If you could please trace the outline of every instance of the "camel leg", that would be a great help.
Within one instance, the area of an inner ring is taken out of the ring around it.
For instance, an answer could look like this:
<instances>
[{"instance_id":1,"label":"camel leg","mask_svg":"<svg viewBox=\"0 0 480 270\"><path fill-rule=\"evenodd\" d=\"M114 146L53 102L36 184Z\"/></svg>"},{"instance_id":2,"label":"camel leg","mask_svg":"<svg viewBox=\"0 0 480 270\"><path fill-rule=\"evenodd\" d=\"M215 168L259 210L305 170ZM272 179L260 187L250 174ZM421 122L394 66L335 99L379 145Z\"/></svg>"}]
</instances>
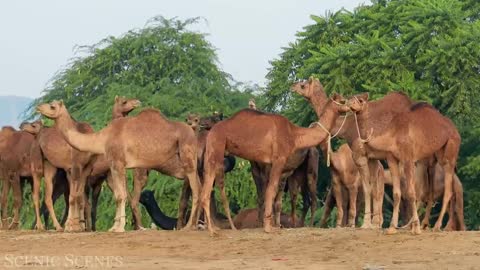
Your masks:
<instances>
[{"instance_id":1,"label":"camel leg","mask_svg":"<svg viewBox=\"0 0 480 270\"><path fill-rule=\"evenodd\" d=\"M356 211L356 203L358 190L356 186L352 186L348 188L349 204L349 208L348 212L349 216L348 218L348 222L347 226L350 227L354 228L355 227Z\"/></svg>"},{"instance_id":2,"label":"camel leg","mask_svg":"<svg viewBox=\"0 0 480 270\"><path fill-rule=\"evenodd\" d=\"M407 198L410 202L411 217L413 218L412 225L412 230L411 228L412 233L417 235L421 233L420 224L416 204L415 178L415 163L412 161L408 161L410 162L405 162L404 167L405 175L407 182Z\"/></svg>"},{"instance_id":3,"label":"camel leg","mask_svg":"<svg viewBox=\"0 0 480 270\"><path fill-rule=\"evenodd\" d=\"M264 223L264 231L268 233L273 231L272 222L272 211L273 201L278 191L278 187L280 179L286 160L285 158L281 159L276 160L278 161L273 162L270 171L270 175L268 184L265 195L265 201L264 206L265 204Z\"/></svg>"},{"instance_id":4,"label":"camel leg","mask_svg":"<svg viewBox=\"0 0 480 270\"><path fill-rule=\"evenodd\" d=\"M91 225L92 231L96 231L96 222L97 212L98 202L99 196L101 192L102 186L101 184L97 184L92 187L92 198L91 217Z\"/></svg>"},{"instance_id":5,"label":"camel leg","mask_svg":"<svg viewBox=\"0 0 480 270\"><path fill-rule=\"evenodd\" d=\"M141 213L139 207L139 201L141 193L147 182L148 178L148 171L145 169L135 169L134 172L133 189L133 194L131 198L130 204L131 206L134 219L134 229L137 230L143 230L146 228L142 227Z\"/></svg>"},{"instance_id":6,"label":"camel leg","mask_svg":"<svg viewBox=\"0 0 480 270\"><path fill-rule=\"evenodd\" d=\"M177 224L176 228L179 229L183 228L185 225L185 217L188 205L188 201L190 196L191 196L191 191L188 179L185 179L182 188L182 190L179 205L178 213Z\"/></svg>"},{"instance_id":7,"label":"camel leg","mask_svg":"<svg viewBox=\"0 0 480 270\"><path fill-rule=\"evenodd\" d=\"M354 160L359 170L361 175L362 185L364 196L365 205L364 206L364 214L363 225L360 227L364 229L369 229L373 228L372 223L371 192L370 177L370 173L368 163L368 158L364 154L364 146L362 142L357 142L352 145L353 155Z\"/></svg>"},{"instance_id":8,"label":"camel leg","mask_svg":"<svg viewBox=\"0 0 480 270\"><path fill-rule=\"evenodd\" d=\"M63 231L63 229L60 224L59 224L54 211L52 196L53 190L53 183L54 177L57 171L57 168L53 167L50 163L46 162L44 162L44 169L45 191L45 203L46 205L54 226L57 231Z\"/></svg>"},{"instance_id":9,"label":"camel leg","mask_svg":"<svg viewBox=\"0 0 480 270\"><path fill-rule=\"evenodd\" d=\"M343 198L342 193L339 176L335 173L333 174L332 175L332 187L336 202L337 212L336 222L336 226L337 228L341 227L344 214L343 211L344 210L343 205Z\"/></svg>"},{"instance_id":10,"label":"camel leg","mask_svg":"<svg viewBox=\"0 0 480 270\"><path fill-rule=\"evenodd\" d=\"M111 232L124 232L125 228L126 220L125 209L127 197L126 187L126 183L125 166L118 162L114 162L113 166L111 166L111 175L114 194L115 199L116 203L116 213L114 225L108 230Z\"/></svg>"},{"instance_id":11,"label":"camel leg","mask_svg":"<svg viewBox=\"0 0 480 270\"><path fill-rule=\"evenodd\" d=\"M40 186L41 176L39 173L33 172L32 174L33 180L33 184L32 197L34 204L36 218L36 222L35 229L40 230L44 230L45 228L43 224L42 224L40 212Z\"/></svg>"},{"instance_id":12,"label":"camel leg","mask_svg":"<svg viewBox=\"0 0 480 270\"><path fill-rule=\"evenodd\" d=\"M8 200L8 195L10 187L10 180L4 177L2 191L1 205L1 209L2 213L1 212L2 224L2 229L8 229L8 222L7 224L8 218L8 204L7 206Z\"/></svg>"},{"instance_id":13,"label":"camel leg","mask_svg":"<svg viewBox=\"0 0 480 270\"><path fill-rule=\"evenodd\" d=\"M321 220L319 225L321 228L326 227L327 227L327 221L330 215L331 211L334 206L333 204L335 199L333 193L333 188L329 189L327 194L326 197L324 205L324 209Z\"/></svg>"},{"instance_id":14,"label":"camel leg","mask_svg":"<svg viewBox=\"0 0 480 270\"><path fill-rule=\"evenodd\" d=\"M282 203L284 191L286 183L286 179L281 178L280 181L278 190L274 200L273 216L274 218L274 226L278 227L279 229L281 226L280 219L281 217Z\"/></svg>"},{"instance_id":15,"label":"camel leg","mask_svg":"<svg viewBox=\"0 0 480 270\"><path fill-rule=\"evenodd\" d=\"M15 175L12 182L13 196L13 204L14 214L13 219L9 227L10 230L14 230L18 229L19 225L20 215L20 209L22 205L22 194L20 181L20 177L17 175Z\"/></svg>"},{"instance_id":16,"label":"camel leg","mask_svg":"<svg viewBox=\"0 0 480 270\"><path fill-rule=\"evenodd\" d=\"M296 209L298 193L299 193L298 187L296 179L292 176L288 179L288 187L290 195L291 203L291 223L293 228L295 228L297 223L296 218Z\"/></svg>"},{"instance_id":17,"label":"camel leg","mask_svg":"<svg viewBox=\"0 0 480 270\"><path fill-rule=\"evenodd\" d=\"M314 166L313 171L307 173L307 180L308 192L310 199L310 209L311 213L310 226L313 227L314 223L314 219L315 213L317 209L317 189L318 165L318 161Z\"/></svg>"},{"instance_id":18,"label":"camel leg","mask_svg":"<svg viewBox=\"0 0 480 270\"><path fill-rule=\"evenodd\" d=\"M68 217L70 204L69 200L70 194L70 190L68 180L64 181L64 188L63 195L65 207L62 219L60 223L61 226L64 226L66 222ZM55 203L55 198L53 198L54 200Z\"/></svg>"},{"instance_id":19,"label":"camel leg","mask_svg":"<svg viewBox=\"0 0 480 270\"><path fill-rule=\"evenodd\" d=\"M463 205L464 207L463 189L462 185L456 174L454 176L454 181L453 188L455 195L455 204L454 215L458 224L458 228L457 229L461 231L465 231L467 229L466 228L464 220L464 210Z\"/></svg>"},{"instance_id":20,"label":"camel leg","mask_svg":"<svg viewBox=\"0 0 480 270\"><path fill-rule=\"evenodd\" d=\"M84 229L87 231L92 231L92 218L91 220L92 212L92 206L89 200L90 190L92 188L88 187L85 191L84 193L84 197L83 199L85 203L85 209L84 213L85 223L86 228Z\"/></svg>"},{"instance_id":21,"label":"camel leg","mask_svg":"<svg viewBox=\"0 0 480 270\"><path fill-rule=\"evenodd\" d=\"M75 168L67 171L67 177L69 184L70 191L69 198L69 208L68 212L69 212L65 226L65 232L71 232L80 231L80 222L79 206L77 198L77 191L79 184L78 177L78 173Z\"/></svg>"},{"instance_id":22,"label":"camel leg","mask_svg":"<svg viewBox=\"0 0 480 270\"><path fill-rule=\"evenodd\" d=\"M426 209L423 219L422 218L421 228L424 229L428 228L430 223L429 221L430 219L431 211L433 207L433 200L430 199L430 196L427 202Z\"/></svg>"},{"instance_id":23,"label":"camel leg","mask_svg":"<svg viewBox=\"0 0 480 270\"><path fill-rule=\"evenodd\" d=\"M373 212L372 223L374 227L381 229L383 224L383 211L384 185L384 181L383 177L379 174L378 161L372 159L369 163L369 167L371 178L373 193L372 191L373 203Z\"/></svg>"},{"instance_id":24,"label":"camel leg","mask_svg":"<svg viewBox=\"0 0 480 270\"><path fill-rule=\"evenodd\" d=\"M89 221L90 217L86 218L86 213L87 211L89 215L91 211L85 192L87 176L83 170L80 170L80 175L79 182L77 186L76 195L76 199L78 207L78 213L80 225L79 229L82 231L92 228L88 225Z\"/></svg>"},{"instance_id":25,"label":"camel leg","mask_svg":"<svg viewBox=\"0 0 480 270\"><path fill-rule=\"evenodd\" d=\"M195 230L198 223L198 214L199 210L198 207L199 195L201 187L201 186L197 173L196 169L191 169L190 171L186 173L187 178L189 182L190 187L192 191L192 207L190 216L185 228L189 229L194 228ZM210 199L210 192L207 197Z\"/></svg>"},{"instance_id":26,"label":"camel leg","mask_svg":"<svg viewBox=\"0 0 480 270\"><path fill-rule=\"evenodd\" d=\"M221 194L221 198L225 213L230 224L230 226L232 230L236 230L236 228L233 222L231 215L228 199L226 195L225 189L224 176L224 170L223 168L217 172L217 177L216 182L220 190Z\"/></svg>"},{"instance_id":27,"label":"camel leg","mask_svg":"<svg viewBox=\"0 0 480 270\"><path fill-rule=\"evenodd\" d=\"M393 190L393 197L394 203L393 208L393 212L389 229L387 229L387 234L392 234L396 233L396 229L398 225L399 212L401 197L400 178L398 161L394 157L389 155L387 158L388 165L391 173L392 178Z\"/></svg>"},{"instance_id":28,"label":"camel leg","mask_svg":"<svg viewBox=\"0 0 480 270\"><path fill-rule=\"evenodd\" d=\"M258 217L259 227L263 225L264 206L265 184L263 180L261 169L259 168L255 162L251 162L252 174L253 179L256 186L257 195L257 199Z\"/></svg>"}]
</instances>

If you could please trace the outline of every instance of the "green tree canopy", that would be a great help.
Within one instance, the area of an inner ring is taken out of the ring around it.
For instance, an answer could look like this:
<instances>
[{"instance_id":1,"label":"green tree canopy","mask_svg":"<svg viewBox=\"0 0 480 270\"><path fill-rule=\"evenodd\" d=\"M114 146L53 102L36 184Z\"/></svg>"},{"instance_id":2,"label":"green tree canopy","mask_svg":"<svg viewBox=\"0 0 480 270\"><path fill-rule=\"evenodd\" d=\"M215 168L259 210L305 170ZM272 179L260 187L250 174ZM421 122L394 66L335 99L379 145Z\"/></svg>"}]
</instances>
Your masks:
<instances>
[{"instance_id":1,"label":"green tree canopy","mask_svg":"<svg viewBox=\"0 0 480 270\"><path fill-rule=\"evenodd\" d=\"M205 34L191 31L188 27L198 22L198 18L183 21L156 17L148 22L144 28L130 31L120 37L109 37L91 46L82 46L77 49L79 56L73 59L69 65L54 77L41 98L37 99L34 104L55 99L63 99L70 111L77 119L91 123L98 129L110 121L111 106L115 95L122 95L139 98L145 106L151 106L160 109L166 116L179 119L189 112L209 113L218 110L228 114L245 107L253 91L251 87L236 83L229 74L222 71L218 66L215 50L205 38Z\"/></svg>"},{"instance_id":2,"label":"green tree canopy","mask_svg":"<svg viewBox=\"0 0 480 270\"><path fill-rule=\"evenodd\" d=\"M469 200L466 208L472 210L469 216L470 225L480 223L478 212L473 205L480 206L480 185L477 181L480 165L480 150L478 143L480 108L480 1L472 0L374 0L371 5L358 7L353 12L342 10L322 16L311 15L313 22L297 34L297 39L284 49L279 58L272 61L270 70L267 76L268 82L265 94L268 108L275 111L280 111L298 123L306 125L315 119L315 115L309 106L302 99L290 94L289 88L294 80L307 78L312 75L320 79L328 92L339 92L347 95L360 92L370 92L371 98L375 99L392 90L404 91L413 99L427 101L431 103L443 113L453 119L459 128L463 139L462 151L459 161L459 171ZM472 201L477 189L476 204Z\"/></svg>"}]
</instances>

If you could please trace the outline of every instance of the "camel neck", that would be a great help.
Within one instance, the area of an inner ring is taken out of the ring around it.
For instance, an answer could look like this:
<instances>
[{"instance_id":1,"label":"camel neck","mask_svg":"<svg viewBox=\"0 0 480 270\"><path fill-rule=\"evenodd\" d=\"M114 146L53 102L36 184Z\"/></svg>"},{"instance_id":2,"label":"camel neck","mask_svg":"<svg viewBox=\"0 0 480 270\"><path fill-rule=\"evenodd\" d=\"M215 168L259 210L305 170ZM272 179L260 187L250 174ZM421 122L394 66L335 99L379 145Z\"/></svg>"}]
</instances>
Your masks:
<instances>
[{"instance_id":1,"label":"camel neck","mask_svg":"<svg viewBox=\"0 0 480 270\"><path fill-rule=\"evenodd\" d=\"M363 139L367 135L370 117L371 117L370 110L370 105L368 104L364 106L366 107L365 108L358 112L356 114L360 135ZM355 129L358 127L354 126ZM359 135L355 136L358 137L358 136Z\"/></svg>"},{"instance_id":2,"label":"camel neck","mask_svg":"<svg viewBox=\"0 0 480 270\"><path fill-rule=\"evenodd\" d=\"M63 134L67 134L67 132L71 130L75 130L76 132L76 126L75 122L68 113L66 113L56 119L55 121L55 125L54 126L60 130Z\"/></svg>"},{"instance_id":3,"label":"camel neck","mask_svg":"<svg viewBox=\"0 0 480 270\"><path fill-rule=\"evenodd\" d=\"M295 144L297 149L301 149L316 146L323 142L329 135L326 130L330 131L339 115L338 111L335 108L336 105L330 100L325 107L325 109L318 122L322 126L316 125L310 128L299 128L297 131Z\"/></svg>"},{"instance_id":4,"label":"camel neck","mask_svg":"<svg viewBox=\"0 0 480 270\"><path fill-rule=\"evenodd\" d=\"M323 114L324 111L323 110L328 102L328 98L326 97L324 93L317 92L313 92L315 93L311 96L310 101L313 106L313 107L318 118L320 119Z\"/></svg>"},{"instance_id":5,"label":"camel neck","mask_svg":"<svg viewBox=\"0 0 480 270\"><path fill-rule=\"evenodd\" d=\"M112 120L115 119L121 118L126 116L127 114L128 113L124 113L114 108L112 112Z\"/></svg>"}]
</instances>

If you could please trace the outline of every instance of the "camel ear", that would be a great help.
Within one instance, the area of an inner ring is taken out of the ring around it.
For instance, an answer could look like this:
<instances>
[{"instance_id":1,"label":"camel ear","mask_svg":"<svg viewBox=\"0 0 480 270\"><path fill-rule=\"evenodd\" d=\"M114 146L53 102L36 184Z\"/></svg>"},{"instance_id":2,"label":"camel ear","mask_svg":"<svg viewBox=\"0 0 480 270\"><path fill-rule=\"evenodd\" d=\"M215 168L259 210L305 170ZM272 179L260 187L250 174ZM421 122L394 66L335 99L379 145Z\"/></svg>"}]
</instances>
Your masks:
<instances>
[{"instance_id":1,"label":"camel ear","mask_svg":"<svg viewBox=\"0 0 480 270\"><path fill-rule=\"evenodd\" d=\"M343 96L335 92L334 94L333 92L332 98L333 100L338 102L343 100L344 99Z\"/></svg>"},{"instance_id":2,"label":"camel ear","mask_svg":"<svg viewBox=\"0 0 480 270\"><path fill-rule=\"evenodd\" d=\"M64 104L63 99L62 99L58 102L60 106L63 106Z\"/></svg>"},{"instance_id":3,"label":"camel ear","mask_svg":"<svg viewBox=\"0 0 480 270\"><path fill-rule=\"evenodd\" d=\"M367 102L369 98L369 93L367 92L366 92L356 95L357 99L358 99L363 102Z\"/></svg>"},{"instance_id":4,"label":"camel ear","mask_svg":"<svg viewBox=\"0 0 480 270\"><path fill-rule=\"evenodd\" d=\"M315 78L312 76L310 76L308 80L308 83L311 84L314 80Z\"/></svg>"},{"instance_id":5,"label":"camel ear","mask_svg":"<svg viewBox=\"0 0 480 270\"><path fill-rule=\"evenodd\" d=\"M115 97L115 102L117 102L119 98L117 94Z\"/></svg>"}]
</instances>

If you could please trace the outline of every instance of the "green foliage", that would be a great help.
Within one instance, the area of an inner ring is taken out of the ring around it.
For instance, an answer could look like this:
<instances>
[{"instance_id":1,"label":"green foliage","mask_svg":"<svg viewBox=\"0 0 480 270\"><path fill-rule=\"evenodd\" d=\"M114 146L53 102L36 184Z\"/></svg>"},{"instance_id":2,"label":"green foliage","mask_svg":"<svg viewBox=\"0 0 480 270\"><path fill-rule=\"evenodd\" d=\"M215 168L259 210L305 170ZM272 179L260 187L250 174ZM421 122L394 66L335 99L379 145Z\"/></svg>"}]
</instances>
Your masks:
<instances>
[{"instance_id":1,"label":"green foliage","mask_svg":"<svg viewBox=\"0 0 480 270\"><path fill-rule=\"evenodd\" d=\"M293 81L314 75L320 79L329 93L337 92L349 95L360 92L369 92L371 98L376 99L393 90L405 91L411 98L429 102L454 121L460 130L463 140L458 166L458 173L463 182L466 195L466 208L473 210L465 214L470 228L478 226L478 213L474 213L472 205L478 205L478 197L475 192L480 189L477 179L480 168L480 150L478 146L480 109L479 110L480 60L480 2L467 0L375 0L371 5L358 7L353 12L342 10L322 16L311 15L313 22L297 34L297 39L286 47L278 59L273 60L267 77L268 83L265 95L268 109L280 112L298 124L309 125L316 117L313 111L302 98L290 94L289 88Z\"/></svg>"}]
</instances>

